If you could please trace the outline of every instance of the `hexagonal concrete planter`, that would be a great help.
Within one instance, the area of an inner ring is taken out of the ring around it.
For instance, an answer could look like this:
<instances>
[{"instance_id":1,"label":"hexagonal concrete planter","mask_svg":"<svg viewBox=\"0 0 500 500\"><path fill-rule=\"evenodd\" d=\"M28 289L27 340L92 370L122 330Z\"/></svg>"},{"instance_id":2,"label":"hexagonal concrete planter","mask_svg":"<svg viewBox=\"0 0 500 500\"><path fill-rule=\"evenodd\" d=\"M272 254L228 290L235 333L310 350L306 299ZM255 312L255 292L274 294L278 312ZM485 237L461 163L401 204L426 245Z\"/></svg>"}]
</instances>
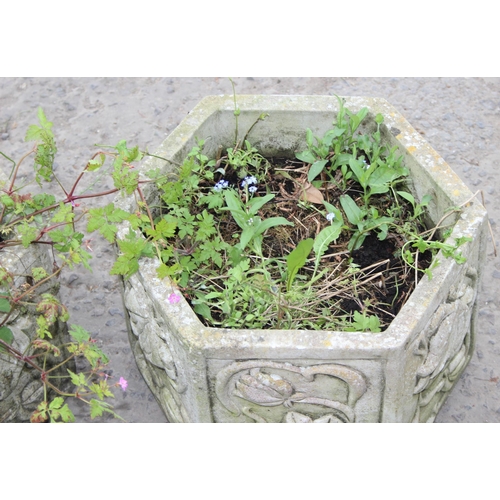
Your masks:
<instances>
[{"instance_id":1,"label":"hexagonal concrete planter","mask_svg":"<svg viewBox=\"0 0 500 500\"><path fill-rule=\"evenodd\" d=\"M428 212L435 223L447 209L472 199L457 218L451 238L469 235L473 240L462 248L467 262L461 266L443 257L431 280L424 277L391 325L382 333L354 333L330 331L241 330L209 328L202 325L186 301L171 304L165 299L174 290L169 281L158 279L155 271L158 261L143 259L140 271L124 283L124 301L130 317L130 338L139 368L170 422L431 422L470 359L474 345L477 289L485 254L487 219L484 208L443 160L390 104L379 98L346 97L346 108L355 112L365 106L371 110L362 127L372 130L376 113L383 113L387 127L382 127L383 140L391 147L397 145L411 174L413 192L417 199L428 193L434 197ZM265 155L292 156L305 147L305 131L309 126L317 137L330 128L338 110L337 98L330 96L255 96L237 97L240 110L239 129L242 137L263 111L270 115L251 130L247 139ZM195 143L195 137L206 139L208 155L214 155L219 146L233 146L235 132L232 97L212 97L202 100L159 148L157 155L180 163ZM153 158L141 168L168 168L161 160ZM132 199L118 201L122 208L132 209ZM149 201L154 201L156 193L152 190L146 193ZM119 234L123 237L128 228L122 225Z\"/></svg>"}]
</instances>

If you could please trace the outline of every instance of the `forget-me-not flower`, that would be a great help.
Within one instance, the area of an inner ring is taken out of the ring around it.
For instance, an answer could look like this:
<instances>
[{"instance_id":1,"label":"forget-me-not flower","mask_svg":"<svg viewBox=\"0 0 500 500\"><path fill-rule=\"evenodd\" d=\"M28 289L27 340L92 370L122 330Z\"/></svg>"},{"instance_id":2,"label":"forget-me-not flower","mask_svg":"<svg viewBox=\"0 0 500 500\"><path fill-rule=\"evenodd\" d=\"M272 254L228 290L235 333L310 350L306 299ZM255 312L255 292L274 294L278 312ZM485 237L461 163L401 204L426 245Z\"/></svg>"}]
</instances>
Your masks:
<instances>
[{"instance_id":1,"label":"forget-me-not flower","mask_svg":"<svg viewBox=\"0 0 500 500\"><path fill-rule=\"evenodd\" d=\"M255 176L246 176L241 183L241 187L249 186L253 184L258 184L258 182Z\"/></svg>"},{"instance_id":2,"label":"forget-me-not flower","mask_svg":"<svg viewBox=\"0 0 500 500\"><path fill-rule=\"evenodd\" d=\"M229 186L229 182L226 180L222 179L218 181L213 188L213 190L218 192L228 187Z\"/></svg>"}]
</instances>

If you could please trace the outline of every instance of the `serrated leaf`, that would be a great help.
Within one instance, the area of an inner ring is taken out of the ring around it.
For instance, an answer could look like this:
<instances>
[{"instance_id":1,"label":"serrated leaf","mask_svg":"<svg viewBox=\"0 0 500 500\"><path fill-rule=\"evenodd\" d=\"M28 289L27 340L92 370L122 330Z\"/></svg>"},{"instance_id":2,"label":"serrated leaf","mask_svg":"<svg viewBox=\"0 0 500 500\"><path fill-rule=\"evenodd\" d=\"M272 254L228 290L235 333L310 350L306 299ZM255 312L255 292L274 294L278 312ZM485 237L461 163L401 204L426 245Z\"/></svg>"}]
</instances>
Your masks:
<instances>
[{"instance_id":1,"label":"serrated leaf","mask_svg":"<svg viewBox=\"0 0 500 500\"><path fill-rule=\"evenodd\" d=\"M104 207L104 211L109 221L114 222L121 222L129 218L129 212L114 206L114 203L110 203Z\"/></svg>"},{"instance_id":2,"label":"serrated leaf","mask_svg":"<svg viewBox=\"0 0 500 500\"><path fill-rule=\"evenodd\" d=\"M38 282L47 277L48 277L48 273L47 272L44 268L40 267L34 267L36 268L32 268L32 275L35 282Z\"/></svg>"},{"instance_id":3,"label":"serrated leaf","mask_svg":"<svg viewBox=\"0 0 500 500\"><path fill-rule=\"evenodd\" d=\"M69 332L70 336L76 341L80 343L85 342L86 342L90 339L90 335L88 331L85 330L85 329L78 325L71 325Z\"/></svg>"},{"instance_id":4,"label":"serrated leaf","mask_svg":"<svg viewBox=\"0 0 500 500\"><path fill-rule=\"evenodd\" d=\"M66 205L61 201L59 205L59 209L55 212L51 220L56 223L63 222L69 222L73 221L74 217L74 213L73 213L71 204Z\"/></svg>"},{"instance_id":5,"label":"serrated leaf","mask_svg":"<svg viewBox=\"0 0 500 500\"><path fill-rule=\"evenodd\" d=\"M18 231L21 237L22 244L24 248L28 248L31 242L35 240L38 235L38 230L34 227L25 222L18 226Z\"/></svg>"},{"instance_id":6,"label":"serrated leaf","mask_svg":"<svg viewBox=\"0 0 500 500\"><path fill-rule=\"evenodd\" d=\"M103 405L98 400L94 399L93 398L90 402L90 415L92 419L97 417L102 416L104 409Z\"/></svg>"},{"instance_id":7,"label":"serrated leaf","mask_svg":"<svg viewBox=\"0 0 500 500\"><path fill-rule=\"evenodd\" d=\"M75 422L75 418L74 415L67 404L65 404L59 411L62 421L66 423L71 422Z\"/></svg>"},{"instance_id":8,"label":"serrated leaf","mask_svg":"<svg viewBox=\"0 0 500 500\"><path fill-rule=\"evenodd\" d=\"M36 125L30 125L26 133L25 137L25 141L28 142L30 141L34 141L40 138L41 128Z\"/></svg>"},{"instance_id":9,"label":"serrated leaf","mask_svg":"<svg viewBox=\"0 0 500 500\"><path fill-rule=\"evenodd\" d=\"M86 380L85 375L84 373L79 373L77 374L73 372L69 369L67 369L68 372L70 376L72 384L78 387L86 386L87 384Z\"/></svg>"},{"instance_id":10,"label":"serrated leaf","mask_svg":"<svg viewBox=\"0 0 500 500\"><path fill-rule=\"evenodd\" d=\"M126 278L128 278L137 272L139 268L138 258L133 256L129 257L125 255L120 255L116 260L110 271L110 275L122 275Z\"/></svg>"},{"instance_id":11,"label":"serrated leaf","mask_svg":"<svg viewBox=\"0 0 500 500\"><path fill-rule=\"evenodd\" d=\"M51 401L49 405L49 409L52 410L57 410L61 408L64 403L64 399L61 397L55 397L54 400Z\"/></svg>"},{"instance_id":12,"label":"serrated leaf","mask_svg":"<svg viewBox=\"0 0 500 500\"><path fill-rule=\"evenodd\" d=\"M10 196L6 194L2 194L0 197L0 203L1 203L6 207L14 207L15 203L14 202Z\"/></svg>"}]
</instances>

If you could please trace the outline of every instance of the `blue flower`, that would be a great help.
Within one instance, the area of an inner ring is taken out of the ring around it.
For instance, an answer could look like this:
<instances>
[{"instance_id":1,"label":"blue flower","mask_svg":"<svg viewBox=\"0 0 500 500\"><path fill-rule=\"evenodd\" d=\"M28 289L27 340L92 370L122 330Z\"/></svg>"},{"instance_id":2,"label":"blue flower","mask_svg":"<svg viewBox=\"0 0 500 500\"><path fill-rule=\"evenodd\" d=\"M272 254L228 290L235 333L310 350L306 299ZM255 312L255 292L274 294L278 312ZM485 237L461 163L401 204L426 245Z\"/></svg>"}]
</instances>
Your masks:
<instances>
[{"instance_id":1,"label":"blue flower","mask_svg":"<svg viewBox=\"0 0 500 500\"><path fill-rule=\"evenodd\" d=\"M326 214L326 219L331 222L331 220L332 222L334 218L335 220L335 214L331 212Z\"/></svg>"},{"instance_id":2,"label":"blue flower","mask_svg":"<svg viewBox=\"0 0 500 500\"><path fill-rule=\"evenodd\" d=\"M246 176L241 183L241 187L249 186L253 184L258 184L258 183L257 179L253 176Z\"/></svg>"},{"instance_id":3,"label":"blue flower","mask_svg":"<svg viewBox=\"0 0 500 500\"><path fill-rule=\"evenodd\" d=\"M213 190L218 192L228 187L229 186L229 182L226 180L220 179L213 188Z\"/></svg>"}]
</instances>

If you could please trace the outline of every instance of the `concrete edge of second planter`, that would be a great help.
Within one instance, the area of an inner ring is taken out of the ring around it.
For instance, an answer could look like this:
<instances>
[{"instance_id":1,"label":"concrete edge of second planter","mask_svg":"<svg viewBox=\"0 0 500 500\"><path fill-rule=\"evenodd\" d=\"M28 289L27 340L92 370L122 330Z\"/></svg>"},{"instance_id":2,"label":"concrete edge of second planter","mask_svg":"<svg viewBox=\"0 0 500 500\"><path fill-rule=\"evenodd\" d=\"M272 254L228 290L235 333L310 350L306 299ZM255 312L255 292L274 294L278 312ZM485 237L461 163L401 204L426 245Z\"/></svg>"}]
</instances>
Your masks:
<instances>
[{"instance_id":1,"label":"concrete edge of second planter","mask_svg":"<svg viewBox=\"0 0 500 500\"><path fill-rule=\"evenodd\" d=\"M28 422L31 415L43 398L43 386L39 378L29 366L3 353L0 357L0 422ZM16 287L22 286L26 281L25 274L35 267L52 268L53 260L51 250L48 245L32 245L28 248L19 246L3 249L0 253L0 265L16 276L14 283ZM11 314L6 324L14 335L13 346L19 351L25 353L36 332L37 327L36 316L32 307L26 307ZM61 344L69 340L66 326L62 323L58 322L50 327L55 342ZM57 297L59 296L59 279L51 279L37 293L49 293ZM0 169L0 182L7 182L7 177ZM57 363L56 358L48 358L47 367ZM65 370L56 370L55 374L61 375L66 374ZM62 386L64 390L70 387L69 383ZM74 363L67 366L75 370ZM0 320L5 316L0 312Z\"/></svg>"},{"instance_id":2,"label":"concrete edge of second planter","mask_svg":"<svg viewBox=\"0 0 500 500\"><path fill-rule=\"evenodd\" d=\"M280 330L236 330L204 327L185 300L171 305L165 298L175 290L171 283L156 277L157 260L143 260L140 271L125 283L125 303L130 315L132 331L131 340L137 343L136 358L143 375L171 421L260 421L254 410L263 407L255 401L244 401L253 407L244 411L234 400L245 400L235 388L239 379L236 374L274 370L280 378L286 371L304 374L305 366L314 361L335 371L342 367L363 373L364 384L352 418L358 421L432 421L452 386L469 361L474 341L475 301L480 273L485 256L487 222L485 209L474 199L470 191L444 161L392 106L382 99L361 97L346 97L346 107L355 112L365 105L370 110L366 127L373 126L373 117L382 112L386 125L382 130L384 139L390 146L397 145L413 180L411 187L417 199L428 193L434 196L429 215L435 223L449 207L469 202L457 219L451 238L470 236L474 240L463 248L467 263L461 266L443 257L431 280L424 277L391 325L382 333ZM261 112L270 116L253 128L248 140L264 154L304 149L306 128L311 128L317 136L330 128L338 110L337 98L329 96L238 96L238 106L241 110L239 125L240 137L244 135ZM211 96L202 100L162 144L154 154L180 163L195 143L195 137L207 138L206 151L209 157L222 145L227 147L234 143L234 104L230 96ZM145 171L154 168L170 169L160 160L153 158L141 167ZM116 200L123 209L132 210L132 199ZM118 235L123 238L129 228L122 224ZM147 193L148 202L154 200L156 193L152 190ZM345 409L341 420L350 421ZM457 340L452 338L458 328Z\"/></svg>"}]
</instances>

